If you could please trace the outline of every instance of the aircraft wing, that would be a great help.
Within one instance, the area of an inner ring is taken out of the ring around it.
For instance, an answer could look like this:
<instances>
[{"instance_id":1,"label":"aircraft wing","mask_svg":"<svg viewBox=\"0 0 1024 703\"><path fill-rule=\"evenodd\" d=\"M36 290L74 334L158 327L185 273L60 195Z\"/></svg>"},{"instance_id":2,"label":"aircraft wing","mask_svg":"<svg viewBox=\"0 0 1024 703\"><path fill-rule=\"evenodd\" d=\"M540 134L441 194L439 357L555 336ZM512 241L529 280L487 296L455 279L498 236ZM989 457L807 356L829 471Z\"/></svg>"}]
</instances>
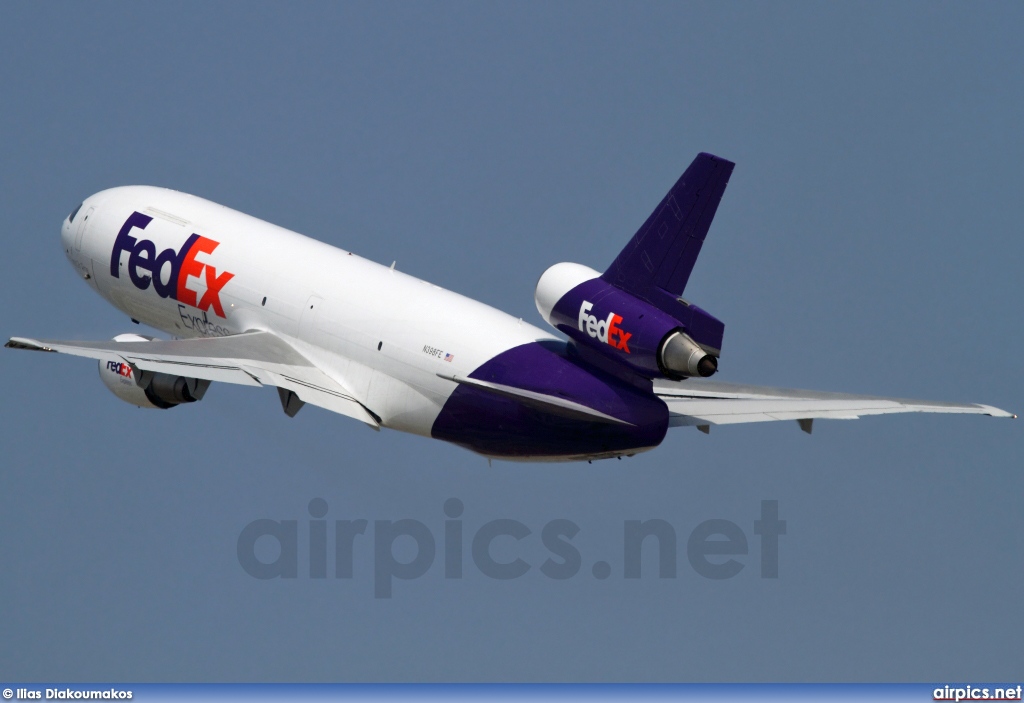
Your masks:
<instances>
[{"instance_id":1,"label":"aircraft wing","mask_svg":"<svg viewBox=\"0 0 1024 703\"><path fill-rule=\"evenodd\" d=\"M706 432L713 425L788 420L797 420L804 431L810 433L812 419L854 419L868 415L916 412L977 414L998 417L1017 417L993 406L916 400L743 385L690 379L681 382L655 381L654 392L669 406L671 427L693 425Z\"/></svg>"},{"instance_id":2,"label":"aircraft wing","mask_svg":"<svg viewBox=\"0 0 1024 703\"><path fill-rule=\"evenodd\" d=\"M313 364L283 339L269 332L255 331L231 336L142 342L97 341L93 342L40 340L12 337L5 347L69 354L102 360L118 357L137 370L252 386L270 385L294 392L300 400L364 422L375 429L379 428L380 419L344 387Z\"/></svg>"}]
</instances>

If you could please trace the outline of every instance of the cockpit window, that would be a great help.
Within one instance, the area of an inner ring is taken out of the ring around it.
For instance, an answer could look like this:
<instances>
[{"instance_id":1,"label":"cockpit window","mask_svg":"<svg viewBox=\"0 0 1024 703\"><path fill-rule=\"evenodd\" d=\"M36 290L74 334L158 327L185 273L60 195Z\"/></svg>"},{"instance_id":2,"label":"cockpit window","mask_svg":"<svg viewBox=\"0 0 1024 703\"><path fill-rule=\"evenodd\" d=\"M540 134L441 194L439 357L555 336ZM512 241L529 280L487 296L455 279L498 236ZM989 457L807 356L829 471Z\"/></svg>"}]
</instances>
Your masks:
<instances>
[{"instance_id":1,"label":"cockpit window","mask_svg":"<svg viewBox=\"0 0 1024 703\"><path fill-rule=\"evenodd\" d=\"M81 207L83 203L79 203L73 210L70 214L68 218L69 222L73 222L74 219Z\"/></svg>"}]
</instances>

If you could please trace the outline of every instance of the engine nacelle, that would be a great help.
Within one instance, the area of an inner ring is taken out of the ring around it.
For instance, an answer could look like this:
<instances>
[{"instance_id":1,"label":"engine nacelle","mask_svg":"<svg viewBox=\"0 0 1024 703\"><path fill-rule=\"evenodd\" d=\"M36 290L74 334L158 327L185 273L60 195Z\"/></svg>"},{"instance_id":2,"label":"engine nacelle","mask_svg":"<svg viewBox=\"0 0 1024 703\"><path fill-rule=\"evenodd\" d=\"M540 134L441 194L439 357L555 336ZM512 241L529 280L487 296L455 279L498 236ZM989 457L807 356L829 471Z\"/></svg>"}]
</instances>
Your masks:
<instances>
[{"instance_id":1,"label":"engine nacelle","mask_svg":"<svg viewBox=\"0 0 1024 703\"><path fill-rule=\"evenodd\" d=\"M694 376L709 377L717 371L718 363L716 357L709 354L691 338L679 328L666 336L663 340L658 353L658 361L662 373L669 378L678 379Z\"/></svg>"},{"instance_id":2,"label":"engine nacelle","mask_svg":"<svg viewBox=\"0 0 1024 703\"><path fill-rule=\"evenodd\" d=\"M593 350L650 378L661 376L676 380L692 376L710 377L717 369L717 351L700 344L690 336L681 320L603 280L597 271L576 263L559 263L546 270L539 280L535 292L535 303L541 315L547 322L585 348Z\"/></svg>"},{"instance_id":3,"label":"engine nacelle","mask_svg":"<svg viewBox=\"0 0 1024 703\"><path fill-rule=\"evenodd\" d=\"M167 409L182 403L188 403L200 400L210 385L210 381L152 372L139 372L119 358L99 360L99 375L105 386L118 398L130 404L143 408ZM122 334L113 339L118 342L132 342L145 343L153 339L135 334Z\"/></svg>"}]
</instances>

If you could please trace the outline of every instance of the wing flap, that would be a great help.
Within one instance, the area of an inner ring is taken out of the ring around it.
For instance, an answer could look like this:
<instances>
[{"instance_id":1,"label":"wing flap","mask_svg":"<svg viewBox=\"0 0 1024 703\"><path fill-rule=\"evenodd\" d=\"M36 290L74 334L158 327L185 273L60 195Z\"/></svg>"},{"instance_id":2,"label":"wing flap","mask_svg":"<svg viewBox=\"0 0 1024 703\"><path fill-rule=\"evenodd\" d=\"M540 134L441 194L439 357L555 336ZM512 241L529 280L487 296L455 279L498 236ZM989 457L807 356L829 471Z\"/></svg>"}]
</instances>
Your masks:
<instances>
[{"instance_id":1,"label":"wing flap","mask_svg":"<svg viewBox=\"0 0 1024 703\"><path fill-rule=\"evenodd\" d=\"M302 401L361 421L378 430L381 423L381 418L345 389L311 365L309 369L293 367L284 371L264 368L259 369L248 367L243 369L265 385L271 385L293 391Z\"/></svg>"}]
</instances>

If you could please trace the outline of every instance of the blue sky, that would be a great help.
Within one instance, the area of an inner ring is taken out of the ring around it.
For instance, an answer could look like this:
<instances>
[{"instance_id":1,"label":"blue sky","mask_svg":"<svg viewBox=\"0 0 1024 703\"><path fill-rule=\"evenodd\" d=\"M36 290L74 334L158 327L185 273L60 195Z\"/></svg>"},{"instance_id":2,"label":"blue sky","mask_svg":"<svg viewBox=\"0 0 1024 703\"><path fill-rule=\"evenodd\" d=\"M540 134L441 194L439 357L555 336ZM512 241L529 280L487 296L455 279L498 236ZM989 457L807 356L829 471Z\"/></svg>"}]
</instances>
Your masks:
<instances>
[{"instance_id":1,"label":"blue sky","mask_svg":"<svg viewBox=\"0 0 1024 703\"><path fill-rule=\"evenodd\" d=\"M144 183L195 193L398 268L540 324L531 295L540 272L559 260L605 268L698 151L711 151L738 163L686 292L687 297L726 322L721 380L989 404L1023 410L1021 364L1024 75L1020 4L613 4L546 4L5 4L0 10L0 210L4 218L2 335L99 339L138 329L76 279L59 248L59 223L82 197L109 186ZM166 412L137 411L106 393L91 362L5 350L0 356L0 566L0 679L138 680L806 681L996 679L1020 675L1024 533L1021 424L985 418L910 416L818 423L809 438L792 423L672 432L660 449L630 460L572 465L494 463L443 443L366 427L312 407L289 420L272 391L214 385L201 404ZM296 520L306 535L311 498L328 502L327 520L366 519L371 524L355 551L353 579L310 579L301 538L299 578L261 581L246 575L235 555L239 534L253 519ZM438 556L423 578L395 583L392 599L374 599L374 521L419 519L439 542ZM687 535L709 518L737 523L750 545L738 576L708 580L687 565ZM658 580L655 548L645 546L643 578L624 579L622 545L625 520L666 520L678 534L678 576ZM525 576L504 582L485 577L468 558L470 536L484 522L517 519L532 531L521 543L495 542L495 556L532 564ZM575 522L582 569L560 582L543 576L542 527L554 518ZM755 526L762 500L777 500L788 531L780 540L779 579L761 579ZM444 502L462 500L467 555L463 579L443 578ZM611 564L607 580L591 576L597 560Z\"/></svg>"}]
</instances>

